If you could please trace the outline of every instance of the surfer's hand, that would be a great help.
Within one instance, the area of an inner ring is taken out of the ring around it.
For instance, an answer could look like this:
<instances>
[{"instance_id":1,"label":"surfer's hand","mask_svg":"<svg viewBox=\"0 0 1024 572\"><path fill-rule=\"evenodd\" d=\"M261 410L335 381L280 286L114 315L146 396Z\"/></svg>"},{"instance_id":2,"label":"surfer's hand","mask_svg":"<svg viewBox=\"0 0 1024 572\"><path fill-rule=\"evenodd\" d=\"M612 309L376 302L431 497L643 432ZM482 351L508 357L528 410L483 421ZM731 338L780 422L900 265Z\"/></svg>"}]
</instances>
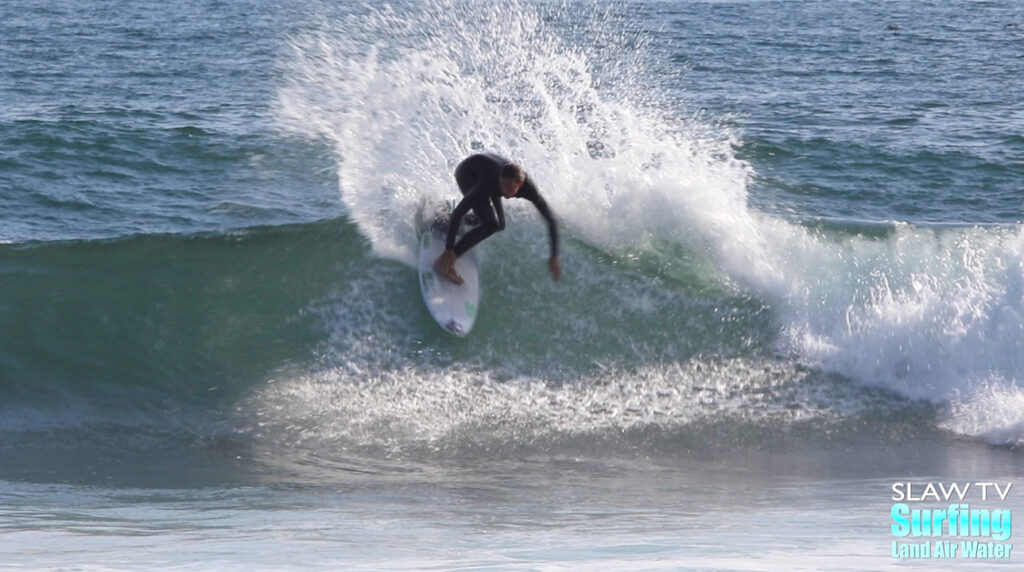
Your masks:
<instances>
[{"instance_id":1,"label":"surfer's hand","mask_svg":"<svg viewBox=\"0 0 1024 572\"><path fill-rule=\"evenodd\" d=\"M464 281L455 269L455 265L456 255L454 250L445 250L434 263L434 268L448 278L457 284L462 285Z\"/></svg>"},{"instance_id":2,"label":"surfer's hand","mask_svg":"<svg viewBox=\"0 0 1024 572\"><path fill-rule=\"evenodd\" d=\"M548 264L550 273L553 281L557 281L560 280L562 270L559 256L555 256L550 258Z\"/></svg>"}]
</instances>

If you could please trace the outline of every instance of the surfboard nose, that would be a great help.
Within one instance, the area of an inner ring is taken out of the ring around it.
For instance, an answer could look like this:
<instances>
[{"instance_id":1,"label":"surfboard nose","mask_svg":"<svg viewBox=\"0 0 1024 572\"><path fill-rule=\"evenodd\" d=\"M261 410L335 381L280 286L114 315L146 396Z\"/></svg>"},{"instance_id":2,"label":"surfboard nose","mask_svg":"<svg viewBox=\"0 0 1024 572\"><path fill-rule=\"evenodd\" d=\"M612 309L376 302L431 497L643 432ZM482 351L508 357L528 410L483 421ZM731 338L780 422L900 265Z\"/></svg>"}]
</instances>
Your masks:
<instances>
[{"instance_id":1,"label":"surfboard nose","mask_svg":"<svg viewBox=\"0 0 1024 572\"><path fill-rule=\"evenodd\" d=\"M445 327L448 331L457 336L464 336L466 333L461 325L457 322L453 320L447 323Z\"/></svg>"}]
</instances>

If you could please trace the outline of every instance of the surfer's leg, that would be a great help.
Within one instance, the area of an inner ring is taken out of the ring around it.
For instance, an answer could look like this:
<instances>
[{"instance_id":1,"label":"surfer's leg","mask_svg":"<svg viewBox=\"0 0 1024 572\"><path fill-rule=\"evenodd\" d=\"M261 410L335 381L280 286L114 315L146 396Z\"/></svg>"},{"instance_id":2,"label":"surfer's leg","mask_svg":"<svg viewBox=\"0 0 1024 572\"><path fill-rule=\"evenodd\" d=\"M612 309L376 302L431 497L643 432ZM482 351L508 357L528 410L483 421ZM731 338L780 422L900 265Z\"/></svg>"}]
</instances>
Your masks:
<instances>
[{"instance_id":1,"label":"surfer's leg","mask_svg":"<svg viewBox=\"0 0 1024 572\"><path fill-rule=\"evenodd\" d=\"M460 164L456 169L454 174L459 188L462 195L466 195L473 187L476 183L477 179L476 174L464 167L464 164Z\"/></svg>"},{"instance_id":2,"label":"surfer's leg","mask_svg":"<svg viewBox=\"0 0 1024 572\"><path fill-rule=\"evenodd\" d=\"M454 248L456 256L460 256L488 237L499 229L497 218L489 200L483 204L472 208L472 212L476 217L479 224L461 237L457 242ZM455 169L455 178L461 193L465 195L473 189L478 181L477 173L465 167L465 161ZM468 217L464 217L464 225L467 221Z\"/></svg>"},{"instance_id":3,"label":"surfer's leg","mask_svg":"<svg viewBox=\"0 0 1024 572\"><path fill-rule=\"evenodd\" d=\"M480 242L488 237L496 231L496 227L489 227L482 225L475 228L462 237L455 246L454 250L457 257L461 256Z\"/></svg>"},{"instance_id":4,"label":"surfer's leg","mask_svg":"<svg viewBox=\"0 0 1024 572\"><path fill-rule=\"evenodd\" d=\"M460 256L472 248L477 244L499 230L499 226L493 209L488 202L480 206L475 207L471 210L478 217L480 224L468 232L459 239L455 245L454 250L457 257Z\"/></svg>"},{"instance_id":5,"label":"surfer's leg","mask_svg":"<svg viewBox=\"0 0 1024 572\"><path fill-rule=\"evenodd\" d=\"M455 177L460 193L464 196L473 190L478 181L477 173L465 167L465 161L455 169ZM472 214L463 219L463 226L472 226L478 224L480 220L479 213L477 208L473 208Z\"/></svg>"}]
</instances>

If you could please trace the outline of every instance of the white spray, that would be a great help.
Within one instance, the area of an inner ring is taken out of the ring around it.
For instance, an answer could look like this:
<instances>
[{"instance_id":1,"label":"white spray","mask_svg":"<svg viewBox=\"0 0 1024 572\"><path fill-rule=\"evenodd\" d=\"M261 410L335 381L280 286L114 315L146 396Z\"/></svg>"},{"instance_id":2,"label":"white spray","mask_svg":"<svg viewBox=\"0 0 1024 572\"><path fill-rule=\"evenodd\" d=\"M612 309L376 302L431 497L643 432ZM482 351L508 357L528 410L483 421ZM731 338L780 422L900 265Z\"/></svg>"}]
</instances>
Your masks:
<instances>
[{"instance_id":1,"label":"white spray","mask_svg":"<svg viewBox=\"0 0 1024 572\"><path fill-rule=\"evenodd\" d=\"M732 134L658 103L655 88L646 84L642 50L614 53L626 40L592 13L601 4L533 6L513 0L485 3L434 0L399 9L384 5L366 13L327 18L296 39L276 111L283 125L297 132L326 140L335 153L343 203L378 255L412 263L412 213L421 196L454 197L452 171L460 159L479 149L501 153L524 164L574 237L615 253L643 249L656 242L678 243L714 258L723 275L772 304L780 329L780 350L814 366L946 406L945 427L1003 443L1021 443L1024 408L991 406L993 402L1023 402L1024 350L1024 235L1019 228L924 229L900 224L885 238L829 236L748 208L746 190L752 167L734 157Z\"/></svg>"}]
</instances>

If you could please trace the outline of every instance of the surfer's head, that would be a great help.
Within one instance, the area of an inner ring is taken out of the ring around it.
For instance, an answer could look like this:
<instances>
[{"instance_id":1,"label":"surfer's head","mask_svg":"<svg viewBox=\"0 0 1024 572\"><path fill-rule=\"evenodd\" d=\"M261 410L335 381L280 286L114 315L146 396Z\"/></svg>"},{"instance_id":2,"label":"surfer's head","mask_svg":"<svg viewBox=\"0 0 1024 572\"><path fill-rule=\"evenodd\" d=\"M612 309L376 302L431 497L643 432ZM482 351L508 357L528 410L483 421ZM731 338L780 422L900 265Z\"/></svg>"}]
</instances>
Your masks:
<instances>
[{"instance_id":1,"label":"surfer's head","mask_svg":"<svg viewBox=\"0 0 1024 572\"><path fill-rule=\"evenodd\" d=\"M503 197L508 198L514 197L519 191L525 182L526 178L525 172L515 162L504 165L500 173L499 181L500 191Z\"/></svg>"}]
</instances>

